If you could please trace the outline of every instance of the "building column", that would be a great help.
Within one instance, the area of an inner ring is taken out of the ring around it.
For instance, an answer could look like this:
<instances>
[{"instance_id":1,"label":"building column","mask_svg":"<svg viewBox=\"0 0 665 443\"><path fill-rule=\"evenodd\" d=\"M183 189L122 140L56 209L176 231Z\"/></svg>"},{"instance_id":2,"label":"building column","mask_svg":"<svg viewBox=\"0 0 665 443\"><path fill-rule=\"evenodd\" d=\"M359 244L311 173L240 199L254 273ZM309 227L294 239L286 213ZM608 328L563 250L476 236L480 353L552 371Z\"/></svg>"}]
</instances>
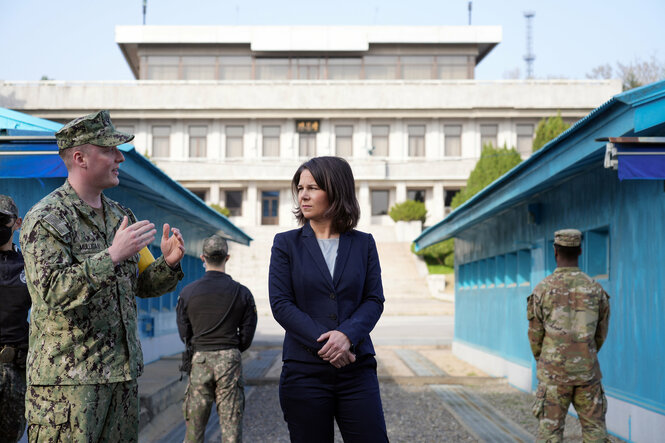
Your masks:
<instances>
[{"instance_id":1,"label":"building column","mask_svg":"<svg viewBox=\"0 0 665 443\"><path fill-rule=\"evenodd\" d=\"M444 189L443 183L435 183L433 187L432 197L431 201L426 201L426 206L428 210L428 214L426 224L431 226L444 218L445 214Z\"/></svg>"},{"instance_id":2,"label":"building column","mask_svg":"<svg viewBox=\"0 0 665 443\"><path fill-rule=\"evenodd\" d=\"M364 226L369 226L371 223L371 206L369 184L365 181L359 183L358 200L360 208L361 213L361 217L359 221L359 225Z\"/></svg>"},{"instance_id":3,"label":"building column","mask_svg":"<svg viewBox=\"0 0 665 443\"><path fill-rule=\"evenodd\" d=\"M217 182L213 182L215 183L212 183L209 189L209 193L208 195L209 199L208 203L220 204L220 190L219 183Z\"/></svg>"},{"instance_id":4,"label":"building column","mask_svg":"<svg viewBox=\"0 0 665 443\"><path fill-rule=\"evenodd\" d=\"M406 201L407 199L407 191L406 182L397 182L395 185L395 203L401 203Z\"/></svg>"},{"instance_id":5,"label":"building column","mask_svg":"<svg viewBox=\"0 0 665 443\"><path fill-rule=\"evenodd\" d=\"M247 195L245 207L242 212L247 215L245 215L245 219L248 226L257 226L260 224L260 220L258 217L257 211L260 207L260 201L258 201L258 193L257 186L256 182L249 182L247 188Z\"/></svg>"}]
</instances>

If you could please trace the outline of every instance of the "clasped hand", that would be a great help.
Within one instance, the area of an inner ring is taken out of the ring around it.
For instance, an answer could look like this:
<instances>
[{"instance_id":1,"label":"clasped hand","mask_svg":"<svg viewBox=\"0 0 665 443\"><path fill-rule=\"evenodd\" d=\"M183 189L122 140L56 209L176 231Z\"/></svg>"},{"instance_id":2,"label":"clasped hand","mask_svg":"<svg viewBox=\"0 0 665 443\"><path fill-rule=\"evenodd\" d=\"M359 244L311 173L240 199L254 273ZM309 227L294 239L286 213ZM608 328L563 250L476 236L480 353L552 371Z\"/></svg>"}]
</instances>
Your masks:
<instances>
[{"instance_id":1,"label":"clasped hand","mask_svg":"<svg viewBox=\"0 0 665 443\"><path fill-rule=\"evenodd\" d=\"M114 265L116 265L134 255L146 246L150 244L154 241L156 232L155 225L147 220L142 220L128 226L128 217L125 216L119 228L116 232L112 244L109 248L109 253ZM180 232L177 228L170 228L169 224L163 224L163 234L161 240L161 248L162 254L167 264L173 268L178 264L184 255L185 250L184 241Z\"/></svg>"},{"instance_id":2,"label":"clasped hand","mask_svg":"<svg viewBox=\"0 0 665 443\"><path fill-rule=\"evenodd\" d=\"M338 369L351 363L355 362L356 358L355 354L350 351L351 342L343 332L335 330L331 330L321 335L316 341L319 342L327 341L318 353L318 354L323 360L328 362Z\"/></svg>"}]
</instances>

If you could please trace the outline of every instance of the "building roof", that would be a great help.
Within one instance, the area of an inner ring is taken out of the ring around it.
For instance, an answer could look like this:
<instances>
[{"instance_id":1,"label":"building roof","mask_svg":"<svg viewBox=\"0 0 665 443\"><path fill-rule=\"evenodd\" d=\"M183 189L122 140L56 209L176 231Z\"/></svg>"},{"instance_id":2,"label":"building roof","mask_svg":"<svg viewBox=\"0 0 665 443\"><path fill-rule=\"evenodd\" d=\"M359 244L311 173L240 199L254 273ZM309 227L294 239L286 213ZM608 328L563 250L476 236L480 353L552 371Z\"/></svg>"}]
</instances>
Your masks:
<instances>
[{"instance_id":1,"label":"building roof","mask_svg":"<svg viewBox=\"0 0 665 443\"><path fill-rule=\"evenodd\" d=\"M422 232L414 241L418 250L455 236L461 232L513 206L527 201L538 193L590 168L602 168L606 143L595 139L610 137L631 136L645 136L662 134L665 111L665 81L660 81L646 86L618 94L577 122L566 131L536 152L529 158L513 168L456 209L440 222Z\"/></svg>"},{"instance_id":2,"label":"building roof","mask_svg":"<svg viewBox=\"0 0 665 443\"><path fill-rule=\"evenodd\" d=\"M231 240L248 246L252 239L224 216L208 206L191 192L169 177L142 155L130 144L118 146L126 158L120 167L120 185L105 192L112 198L124 202L126 198L139 205L147 212L154 214L160 219L170 220L177 217L179 227L188 243L198 245L205 237L217 233ZM68 172L59 156L53 133L63 125L5 109L0 107L0 155L3 159L0 163L0 179L25 178L65 178ZM136 206L129 204L136 212Z\"/></svg>"},{"instance_id":3,"label":"building roof","mask_svg":"<svg viewBox=\"0 0 665 443\"><path fill-rule=\"evenodd\" d=\"M138 45L248 45L253 52L366 52L371 44L422 44L474 45L478 47L477 64L501 41L503 29L499 26L116 26L116 41L136 76L138 69Z\"/></svg>"}]
</instances>

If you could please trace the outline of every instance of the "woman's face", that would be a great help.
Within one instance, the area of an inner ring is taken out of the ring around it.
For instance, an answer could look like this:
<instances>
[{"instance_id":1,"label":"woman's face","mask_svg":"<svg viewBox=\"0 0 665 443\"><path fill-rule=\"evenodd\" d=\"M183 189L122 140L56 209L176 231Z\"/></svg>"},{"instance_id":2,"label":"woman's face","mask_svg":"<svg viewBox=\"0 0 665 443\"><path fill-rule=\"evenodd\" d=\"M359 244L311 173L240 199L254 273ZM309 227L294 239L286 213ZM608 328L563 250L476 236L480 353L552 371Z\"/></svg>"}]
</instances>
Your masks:
<instances>
[{"instance_id":1,"label":"woman's face","mask_svg":"<svg viewBox=\"0 0 665 443\"><path fill-rule=\"evenodd\" d=\"M330 206L326 192L319 187L308 169L304 169L301 174L297 188L298 194L298 203L301 211L304 217L309 220L320 221L324 219L324 215Z\"/></svg>"}]
</instances>

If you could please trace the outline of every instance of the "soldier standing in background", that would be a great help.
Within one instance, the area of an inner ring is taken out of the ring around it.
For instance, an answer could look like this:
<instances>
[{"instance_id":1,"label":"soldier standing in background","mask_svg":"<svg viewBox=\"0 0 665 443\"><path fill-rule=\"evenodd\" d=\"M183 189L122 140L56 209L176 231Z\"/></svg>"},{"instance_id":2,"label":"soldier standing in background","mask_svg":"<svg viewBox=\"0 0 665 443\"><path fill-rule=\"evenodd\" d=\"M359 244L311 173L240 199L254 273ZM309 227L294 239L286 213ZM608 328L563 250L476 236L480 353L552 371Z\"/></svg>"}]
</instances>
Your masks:
<instances>
[{"instance_id":1,"label":"soldier standing in background","mask_svg":"<svg viewBox=\"0 0 665 443\"><path fill-rule=\"evenodd\" d=\"M25 277L23 256L12 242L14 232L19 230L22 222L17 207L12 198L6 195L0 195L0 442L17 442L23 434L26 422L25 417L25 401L26 385L25 374L29 326L27 320L31 303Z\"/></svg>"},{"instance_id":2,"label":"soldier standing in background","mask_svg":"<svg viewBox=\"0 0 665 443\"><path fill-rule=\"evenodd\" d=\"M238 443L242 441L242 423L245 400L241 353L251 346L257 323L257 315L254 299L250 291L225 273L225 265L230 257L226 240L217 234L205 239L201 257L206 271L203 277L182 289L177 306L177 320L180 337L186 343L191 343L194 351L189 381L183 405L186 427L185 442L203 442L205 431L213 401L217 402L217 409L223 443Z\"/></svg>"},{"instance_id":3,"label":"soldier standing in background","mask_svg":"<svg viewBox=\"0 0 665 443\"><path fill-rule=\"evenodd\" d=\"M74 120L55 133L59 152L69 172L66 182L35 205L25 216L20 241L24 254L27 283L33 303L28 359L26 407L29 441L133 442L138 440L138 423L139 411L137 378L143 371L142 353L137 327L137 310L135 297L156 297L173 290L183 275L180 265L184 252L184 243L179 231L164 223L161 241L162 256L139 274L138 252L154 240L156 232L154 225L147 220L137 221L131 210L104 196L101 191L119 185L119 165L125 159L117 145L131 141L135 136L118 132L111 122L108 111L100 111Z\"/></svg>"},{"instance_id":4,"label":"soldier standing in background","mask_svg":"<svg viewBox=\"0 0 665 443\"><path fill-rule=\"evenodd\" d=\"M579 417L584 441L608 441L605 420L607 403L601 382L602 376L597 355L607 336L610 310L609 297L600 284L594 281L579 269L578 260L581 253L581 232L574 229L555 231L554 250L557 266L556 270L537 285L527 302L528 334L533 354L537 362L537 375L539 382L533 409L534 415L539 419L538 442L562 442L566 415L571 401Z\"/></svg>"}]
</instances>

